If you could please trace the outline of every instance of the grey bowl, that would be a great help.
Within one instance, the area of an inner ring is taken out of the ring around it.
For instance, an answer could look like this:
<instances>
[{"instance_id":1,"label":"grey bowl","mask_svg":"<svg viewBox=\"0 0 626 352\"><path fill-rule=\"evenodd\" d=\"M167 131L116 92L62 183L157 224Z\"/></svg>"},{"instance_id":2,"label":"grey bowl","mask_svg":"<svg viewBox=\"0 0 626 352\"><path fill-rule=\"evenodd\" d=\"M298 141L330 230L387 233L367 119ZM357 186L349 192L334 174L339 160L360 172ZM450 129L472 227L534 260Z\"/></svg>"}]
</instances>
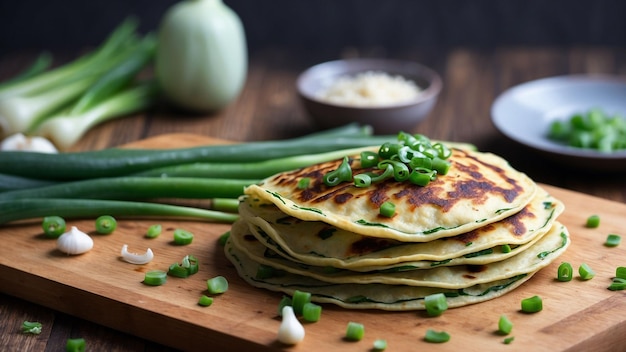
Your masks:
<instances>
[{"instance_id":1,"label":"grey bowl","mask_svg":"<svg viewBox=\"0 0 626 352\"><path fill-rule=\"evenodd\" d=\"M304 71L297 79L297 89L303 105L315 123L322 128L331 128L354 122L372 126L376 134L394 134L400 131L410 132L416 127L418 123L426 118L436 103L439 94L442 88L442 81L439 75L431 69L416 62L385 59L349 59L326 62L312 67ZM423 91L414 99L403 103L381 106L369 106L365 107L342 105L328 102L318 98L318 93L334 80L342 76L359 74L366 71L380 71L392 75L399 75L416 83Z\"/></svg>"}]
</instances>

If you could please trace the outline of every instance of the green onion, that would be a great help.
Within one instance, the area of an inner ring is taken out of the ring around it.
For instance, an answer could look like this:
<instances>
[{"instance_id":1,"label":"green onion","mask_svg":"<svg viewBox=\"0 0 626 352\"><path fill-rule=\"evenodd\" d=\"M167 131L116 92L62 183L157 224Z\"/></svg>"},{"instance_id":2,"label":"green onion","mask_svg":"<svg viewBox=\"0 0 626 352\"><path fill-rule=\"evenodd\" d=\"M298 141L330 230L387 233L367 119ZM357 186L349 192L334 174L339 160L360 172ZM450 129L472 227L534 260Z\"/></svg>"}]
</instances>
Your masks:
<instances>
[{"instance_id":1,"label":"green onion","mask_svg":"<svg viewBox=\"0 0 626 352\"><path fill-rule=\"evenodd\" d=\"M600 217L597 215L592 215L588 217L586 221L586 227L591 228L595 228L599 227L600 223Z\"/></svg>"},{"instance_id":2,"label":"green onion","mask_svg":"<svg viewBox=\"0 0 626 352\"><path fill-rule=\"evenodd\" d=\"M199 268L198 260L194 256L190 255L186 255L182 260L181 263L174 263L169 266L167 274L171 276L182 278L186 278L198 272Z\"/></svg>"},{"instance_id":3,"label":"green onion","mask_svg":"<svg viewBox=\"0 0 626 352\"><path fill-rule=\"evenodd\" d=\"M178 263L172 263L168 268L167 275L180 278L186 278L190 275L189 274L188 270Z\"/></svg>"},{"instance_id":4,"label":"green onion","mask_svg":"<svg viewBox=\"0 0 626 352\"><path fill-rule=\"evenodd\" d=\"M227 242L229 237L230 237L230 231L228 231L224 233L218 238L218 244L221 246L225 246L226 242Z\"/></svg>"},{"instance_id":5,"label":"green onion","mask_svg":"<svg viewBox=\"0 0 626 352\"><path fill-rule=\"evenodd\" d=\"M371 176L367 174L358 174L353 176L354 184L357 187L363 188L368 187L371 185L372 181Z\"/></svg>"},{"instance_id":6,"label":"green onion","mask_svg":"<svg viewBox=\"0 0 626 352\"><path fill-rule=\"evenodd\" d=\"M222 276L217 276L207 280L207 288L209 293L212 294L221 294L227 291L228 289L228 281Z\"/></svg>"},{"instance_id":7,"label":"green onion","mask_svg":"<svg viewBox=\"0 0 626 352\"><path fill-rule=\"evenodd\" d=\"M66 340L66 352L82 352L86 350L86 340L82 338L71 338Z\"/></svg>"},{"instance_id":8,"label":"green onion","mask_svg":"<svg viewBox=\"0 0 626 352\"><path fill-rule=\"evenodd\" d=\"M297 188L300 189L305 189L309 188L310 182L311 182L311 178L309 177L303 177L298 181Z\"/></svg>"},{"instance_id":9,"label":"green onion","mask_svg":"<svg viewBox=\"0 0 626 352\"><path fill-rule=\"evenodd\" d=\"M320 317L321 317L322 307L319 305L309 302L308 302L304 304L302 314L304 320L310 322L315 322L319 321Z\"/></svg>"},{"instance_id":10,"label":"green onion","mask_svg":"<svg viewBox=\"0 0 626 352\"><path fill-rule=\"evenodd\" d=\"M65 220L61 217L57 216L48 216L43 219L42 223L42 227L44 232L45 237L50 238L57 238L63 234L66 230L66 224Z\"/></svg>"},{"instance_id":11,"label":"green onion","mask_svg":"<svg viewBox=\"0 0 626 352\"><path fill-rule=\"evenodd\" d=\"M620 236L616 234L609 234L605 242L605 246L610 247L615 247L619 245L621 241L621 236Z\"/></svg>"},{"instance_id":12,"label":"green onion","mask_svg":"<svg viewBox=\"0 0 626 352\"><path fill-rule=\"evenodd\" d=\"M502 253L510 253L511 251L511 246L508 244L504 244L506 245L502 245L501 248Z\"/></svg>"},{"instance_id":13,"label":"green onion","mask_svg":"<svg viewBox=\"0 0 626 352\"><path fill-rule=\"evenodd\" d=\"M609 286L608 289L613 291L622 290L626 289L626 279L616 277L614 278L613 278L612 282Z\"/></svg>"},{"instance_id":14,"label":"green onion","mask_svg":"<svg viewBox=\"0 0 626 352\"><path fill-rule=\"evenodd\" d=\"M557 280L563 282L567 282L572 280L573 276L573 269L571 264L567 262L564 262L559 265L557 272Z\"/></svg>"},{"instance_id":15,"label":"green onion","mask_svg":"<svg viewBox=\"0 0 626 352\"><path fill-rule=\"evenodd\" d=\"M38 322L23 321L21 328L21 332L23 333L30 334L40 334L42 330L42 324Z\"/></svg>"},{"instance_id":16,"label":"green onion","mask_svg":"<svg viewBox=\"0 0 626 352\"><path fill-rule=\"evenodd\" d=\"M334 186L346 181L352 181L353 179L352 170L347 156L343 158L341 163L337 169L327 173L324 175L323 180L324 184L328 186Z\"/></svg>"},{"instance_id":17,"label":"green onion","mask_svg":"<svg viewBox=\"0 0 626 352\"><path fill-rule=\"evenodd\" d=\"M360 155L360 160L362 169L363 168L368 168L372 167L377 166L379 161L379 157L377 153L369 151L362 151Z\"/></svg>"},{"instance_id":18,"label":"green onion","mask_svg":"<svg viewBox=\"0 0 626 352\"><path fill-rule=\"evenodd\" d=\"M608 153L626 148L626 119L622 116L618 114L609 115L599 108L595 108L583 113L578 113L571 116L567 120L559 121L555 121L549 126L548 137L554 140L572 147L597 150L598 151Z\"/></svg>"},{"instance_id":19,"label":"green onion","mask_svg":"<svg viewBox=\"0 0 626 352\"><path fill-rule=\"evenodd\" d=\"M432 317L440 316L442 313L448 309L448 306L446 296L442 293L439 293L426 296L424 300L425 308L428 315Z\"/></svg>"},{"instance_id":20,"label":"green onion","mask_svg":"<svg viewBox=\"0 0 626 352\"><path fill-rule=\"evenodd\" d=\"M161 234L162 230L162 225L158 224L153 224L147 229L145 237L150 238L155 238L159 236Z\"/></svg>"},{"instance_id":21,"label":"green onion","mask_svg":"<svg viewBox=\"0 0 626 352\"><path fill-rule=\"evenodd\" d=\"M277 313L280 316L282 316L282 311L285 306L292 306L292 301L291 297L284 295L279 303Z\"/></svg>"},{"instance_id":22,"label":"green onion","mask_svg":"<svg viewBox=\"0 0 626 352\"><path fill-rule=\"evenodd\" d=\"M617 267L616 270L616 276L617 278L626 279L626 267Z\"/></svg>"},{"instance_id":23,"label":"green onion","mask_svg":"<svg viewBox=\"0 0 626 352\"><path fill-rule=\"evenodd\" d=\"M424 339L426 342L433 343L444 343L449 341L450 340L450 336L447 332L443 331L438 332L431 329L427 329Z\"/></svg>"},{"instance_id":24,"label":"green onion","mask_svg":"<svg viewBox=\"0 0 626 352\"><path fill-rule=\"evenodd\" d=\"M239 201L237 198L211 198L211 204L210 209L223 212L238 213Z\"/></svg>"},{"instance_id":25,"label":"green onion","mask_svg":"<svg viewBox=\"0 0 626 352\"><path fill-rule=\"evenodd\" d=\"M308 292L301 291L299 290L295 290L292 296L292 306L295 314L298 315L302 315L303 313L304 306L305 304L310 302L311 298L311 294Z\"/></svg>"},{"instance_id":26,"label":"green onion","mask_svg":"<svg viewBox=\"0 0 626 352\"><path fill-rule=\"evenodd\" d=\"M503 340L504 345L505 344L509 344L513 342L514 341L514 337L512 336L510 337L508 337Z\"/></svg>"},{"instance_id":27,"label":"green onion","mask_svg":"<svg viewBox=\"0 0 626 352\"><path fill-rule=\"evenodd\" d=\"M199 298L198 303L198 305L205 307L211 306L215 298L204 295L203 295Z\"/></svg>"},{"instance_id":28,"label":"green onion","mask_svg":"<svg viewBox=\"0 0 626 352\"><path fill-rule=\"evenodd\" d=\"M536 295L529 298L523 299L521 302L521 311L525 313L535 313L541 311L543 307L542 301L541 297L540 297Z\"/></svg>"},{"instance_id":29,"label":"green onion","mask_svg":"<svg viewBox=\"0 0 626 352\"><path fill-rule=\"evenodd\" d=\"M595 273L588 264L584 263L580 263L582 264L579 267L579 275L582 280L588 280L592 279L595 275Z\"/></svg>"},{"instance_id":30,"label":"green onion","mask_svg":"<svg viewBox=\"0 0 626 352\"><path fill-rule=\"evenodd\" d=\"M381 216L386 217L393 217L395 214L395 204L389 201L384 201L381 205L379 209L379 212Z\"/></svg>"},{"instance_id":31,"label":"green onion","mask_svg":"<svg viewBox=\"0 0 626 352\"><path fill-rule=\"evenodd\" d=\"M350 321L347 325L346 332L345 336L346 340L353 341L359 341L364 337L365 329L364 325L356 322Z\"/></svg>"},{"instance_id":32,"label":"green onion","mask_svg":"<svg viewBox=\"0 0 626 352\"><path fill-rule=\"evenodd\" d=\"M191 232L186 230L180 229L175 229L173 233L174 243L174 244L179 245L187 245L191 243L192 243L194 236Z\"/></svg>"},{"instance_id":33,"label":"green onion","mask_svg":"<svg viewBox=\"0 0 626 352\"><path fill-rule=\"evenodd\" d=\"M115 218L109 215L104 215L100 216L96 219L95 224L96 232L100 234L110 234L115 230L117 226L117 222Z\"/></svg>"},{"instance_id":34,"label":"green onion","mask_svg":"<svg viewBox=\"0 0 626 352\"><path fill-rule=\"evenodd\" d=\"M47 52L43 52L38 56L32 64L28 68L9 79L6 80L0 83L0 90L5 88L16 83L25 81L47 70L50 66L52 62L52 58L51 54Z\"/></svg>"},{"instance_id":35,"label":"green onion","mask_svg":"<svg viewBox=\"0 0 626 352\"><path fill-rule=\"evenodd\" d=\"M511 321L509 320L507 316L503 315L501 315L498 322L498 332L503 335L507 335L512 332L513 325Z\"/></svg>"},{"instance_id":36,"label":"green onion","mask_svg":"<svg viewBox=\"0 0 626 352\"><path fill-rule=\"evenodd\" d=\"M375 351L384 351L387 347L387 341L383 339L376 339L373 344L373 348L371 348Z\"/></svg>"},{"instance_id":37,"label":"green onion","mask_svg":"<svg viewBox=\"0 0 626 352\"><path fill-rule=\"evenodd\" d=\"M276 269L268 265L262 264L260 264L257 269L257 271L255 277L256 279L261 280L267 279L276 276Z\"/></svg>"},{"instance_id":38,"label":"green onion","mask_svg":"<svg viewBox=\"0 0 626 352\"><path fill-rule=\"evenodd\" d=\"M145 285L152 286L159 286L165 284L167 279L167 273L163 271L159 270L150 270L145 273L143 282Z\"/></svg>"}]
</instances>

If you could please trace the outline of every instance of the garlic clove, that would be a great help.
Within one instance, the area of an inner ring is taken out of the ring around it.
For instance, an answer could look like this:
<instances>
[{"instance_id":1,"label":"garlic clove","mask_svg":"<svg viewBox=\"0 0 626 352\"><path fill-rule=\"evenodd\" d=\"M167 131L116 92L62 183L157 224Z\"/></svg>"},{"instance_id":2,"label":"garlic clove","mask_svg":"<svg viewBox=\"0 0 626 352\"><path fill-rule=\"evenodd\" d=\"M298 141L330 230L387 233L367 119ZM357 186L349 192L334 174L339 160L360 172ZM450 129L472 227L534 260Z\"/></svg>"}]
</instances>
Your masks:
<instances>
[{"instance_id":1,"label":"garlic clove","mask_svg":"<svg viewBox=\"0 0 626 352\"><path fill-rule=\"evenodd\" d=\"M278 331L278 340L282 343L290 345L294 345L302 341L305 336L305 332L304 328L297 318L291 306L284 306L282 312L282 321Z\"/></svg>"},{"instance_id":2,"label":"garlic clove","mask_svg":"<svg viewBox=\"0 0 626 352\"><path fill-rule=\"evenodd\" d=\"M94 244L93 240L90 236L83 232L79 230L76 226L72 226L70 230L60 236L57 240L57 248L61 251L68 254L72 255L81 254L86 252L92 249Z\"/></svg>"},{"instance_id":3,"label":"garlic clove","mask_svg":"<svg viewBox=\"0 0 626 352\"><path fill-rule=\"evenodd\" d=\"M121 255L123 260L129 263L134 264L147 264L153 259L154 255L151 249L149 247L144 254L133 253L128 251L128 245L124 244L121 251Z\"/></svg>"},{"instance_id":4,"label":"garlic clove","mask_svg":"<svg viewBox=\"0 0 626 352\"><path fill-rule=\"evenodd\" d=\"M16 133L4 139L0 144L0 150L5 151L28 151L46 153L58 153L58 151L54 145L47 139L42 137L36 136L28 137L21 133Z\"/></svg>"}]
</instances>

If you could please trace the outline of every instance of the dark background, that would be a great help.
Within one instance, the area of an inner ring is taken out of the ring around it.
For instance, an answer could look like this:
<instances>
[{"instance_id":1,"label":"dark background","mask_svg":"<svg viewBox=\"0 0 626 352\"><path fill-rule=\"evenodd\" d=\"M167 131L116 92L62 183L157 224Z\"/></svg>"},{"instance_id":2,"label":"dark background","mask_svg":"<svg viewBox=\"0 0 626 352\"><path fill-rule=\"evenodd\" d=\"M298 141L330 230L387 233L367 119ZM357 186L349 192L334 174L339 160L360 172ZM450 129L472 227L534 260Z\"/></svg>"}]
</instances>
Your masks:
<instances>
[{"instance_id":1,"label":"dark background","mask_svg":"<svg viewBox=\"0 0 626 352\"><path fill-rule=\"evenodd\" d=\"M620 0L342 0L225 0L226 4L238 13L244 24L250 50L276 46L310 49L336 50L346 46L400 48L468 46L466 47L490 47L508 45L595 45L626 46L626 1ZM10 1L0 0L0 55L16 50L69 49L96 45L129 14L140 19L142 32L155 30L165 10L178 1L170 0L59 0L55 1L29 0Z\"/></svg>"}]
</instances>

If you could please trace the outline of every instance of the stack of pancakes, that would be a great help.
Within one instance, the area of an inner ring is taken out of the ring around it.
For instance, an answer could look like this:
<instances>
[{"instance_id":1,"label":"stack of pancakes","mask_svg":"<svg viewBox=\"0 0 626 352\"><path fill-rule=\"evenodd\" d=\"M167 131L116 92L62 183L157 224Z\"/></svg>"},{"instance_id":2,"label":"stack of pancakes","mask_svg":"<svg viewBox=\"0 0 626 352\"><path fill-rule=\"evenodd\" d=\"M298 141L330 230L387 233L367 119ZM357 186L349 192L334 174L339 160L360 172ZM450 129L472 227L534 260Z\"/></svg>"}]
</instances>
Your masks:
<instances>
[{"instance_id":1,"label":"stack of pancakes","mask_svg":"<svg viewBox=\"0 0 626 352\"><path fill-rule=\"evenodd\" d=\"M445 293L450 308L489 300L513 290L561 255L570 244L568 230L555 219L564 211L564 204L550 195L526 175L514 169L503 159L495 155L462 148L452 148L451 166L446 175L440 175L425 187L391 179L365 187L358 187L349 182L330 187L325 185L322 180L325 174L338 168L342 159L278 174L247 188L239 206L240 218L233 226L224 251L243 279L254 286L291 294L296 290L311 292L312 301L330 303L349 308L396 310L424 309L424 297L437 293ZM396 205L394 216L380 216L379 207L386 200ZM349 160L355 174L360 168L359 155L350 155ZM297 185L302 178L310 178L309 187L302 188Z\"/></svg>"}]
</instances>

